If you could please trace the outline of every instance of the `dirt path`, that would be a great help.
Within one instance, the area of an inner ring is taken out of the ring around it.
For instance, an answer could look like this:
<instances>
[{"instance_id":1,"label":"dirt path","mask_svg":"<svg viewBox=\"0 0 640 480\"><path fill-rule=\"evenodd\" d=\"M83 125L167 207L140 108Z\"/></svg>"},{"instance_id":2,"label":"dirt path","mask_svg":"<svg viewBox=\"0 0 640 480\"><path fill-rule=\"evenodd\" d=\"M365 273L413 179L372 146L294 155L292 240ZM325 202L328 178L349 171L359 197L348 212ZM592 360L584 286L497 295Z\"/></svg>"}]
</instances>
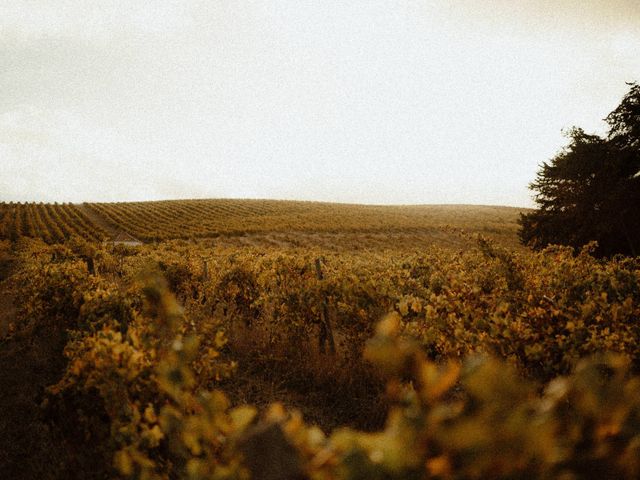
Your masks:
<instances>
[{"instance_id":1,"label":"dirt path","mask_svg":"<svg viewBox=\"0 0 640 480\"><path fill-rule=\"evenodd\" d=\"M97 212L90 208L85 204L75 204L89 220L97 226L103 229L109 236L112 241L116 240L128 242L136 242L143 243L142 241L125 232L122 230L115 227L105 218Z\"/></svg>"}]
</instances>

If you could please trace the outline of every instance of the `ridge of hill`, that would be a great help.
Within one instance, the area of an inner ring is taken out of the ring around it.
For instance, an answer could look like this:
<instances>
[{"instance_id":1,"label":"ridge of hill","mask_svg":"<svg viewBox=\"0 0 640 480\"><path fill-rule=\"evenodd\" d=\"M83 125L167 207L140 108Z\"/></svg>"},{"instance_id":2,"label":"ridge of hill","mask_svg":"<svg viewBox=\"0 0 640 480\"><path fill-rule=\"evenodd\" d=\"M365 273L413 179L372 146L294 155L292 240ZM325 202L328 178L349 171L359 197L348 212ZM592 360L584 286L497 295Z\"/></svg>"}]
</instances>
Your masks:
<instances>
[{"instance_id":1,"label":"ridge of hill","mask_svg":"<svg viewBox=\"0 0 640 480\"><path fill-rule=\"evenodd\" d=\"M260 236L279 234L318 235L413 234L440 236L454 232L480 233L517 246L518 217L526 209L514 207L466 205L369 205L279 200L256 200L213 199L209 200L177 200L134 202L69 204L0 203L0 239L21 236L41 238L48 243L60 243L76 234L91 240L110 238L125 234L147 242L177 239Z\"/></svg>"}]
</instances>

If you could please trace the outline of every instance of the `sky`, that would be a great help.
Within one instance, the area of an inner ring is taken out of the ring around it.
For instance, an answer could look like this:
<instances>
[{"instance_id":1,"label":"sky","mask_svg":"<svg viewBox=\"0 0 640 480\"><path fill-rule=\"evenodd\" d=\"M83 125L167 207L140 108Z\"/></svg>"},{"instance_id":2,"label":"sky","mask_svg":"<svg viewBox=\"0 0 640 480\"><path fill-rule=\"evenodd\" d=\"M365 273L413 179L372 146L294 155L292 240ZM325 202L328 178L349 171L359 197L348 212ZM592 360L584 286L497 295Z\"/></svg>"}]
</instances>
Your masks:
<instances>
[{"instance_id":1,"label":"sky","mask_svg":"<svg viewBox=\"0 0 640 480\"><path fill-rule=\"evenodd\" d=\"M624 82L640 81L640 0L465 0L381 1L99 0L0 0L0 201L130 201L189 198L271 198L378 204L483 204L533 207L529 186L542 162L550 159L568 142L561 132L575 125L593 133L605 134L604 117L617 106L629 88Z\"/></svg>"}]
</instances>

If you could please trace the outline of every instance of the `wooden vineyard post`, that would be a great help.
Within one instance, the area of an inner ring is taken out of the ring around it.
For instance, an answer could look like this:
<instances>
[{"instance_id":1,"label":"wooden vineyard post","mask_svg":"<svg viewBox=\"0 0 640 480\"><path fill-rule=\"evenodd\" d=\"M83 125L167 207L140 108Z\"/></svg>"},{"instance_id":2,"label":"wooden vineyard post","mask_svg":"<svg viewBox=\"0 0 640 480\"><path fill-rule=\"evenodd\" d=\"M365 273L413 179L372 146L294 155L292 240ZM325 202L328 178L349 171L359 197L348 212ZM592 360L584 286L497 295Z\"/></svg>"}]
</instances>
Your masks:
<instances>
[{"instance_id":1,"label":"wooden vineyard post","mask_svg":"<svg viewBox=\"0 0 640 480\"><path fill-rule=\"evenodd\" d=\"M204 281L208 281L209 279L208 265L208 261L204 258L202 258L202 271L203 269L202 280Z\"/></svg>"},{"instance_id":2,"label":"wooden vineyard post","mask_svg":"<svg viewBox=\"0 0 640 480\"><path fill-rule=\"evenodd\" d=\"M325 344L328 339L330 353L335 355L335 343L328 312L328 307L326 297L322 301L320 316L319 348L321 353L325 353ZM322 281L324 278L322 271L320 257L315 260L316 275L318 280Z\"/></svg>"},{"instance_id":3,"label":"wooden vineyard post","mask_svg":"<svg viewBox=\"0 0 640 480\"><path fill-rule=\"evenodd\" d=\"M202 265L202 273L200 278L200 282L207 283L209 280L208 259L201 257ZM206 289L203 289L200 301L203 306L207 300ZM198 297L198 289L194 286L193 296L194 300Z\"/></svg>"},{"instance_id":4,"label":"wooden vineyard post","mask_svg":"<svg viewBox=\"0 0 640 480\"><path fill-rule=\"evenodd\" d=\"M87 266L88 273L91 275L95 275L95 266L93 257L89 255L88 255L81 256L85 262Z\"/></svg>"}]
</instances>

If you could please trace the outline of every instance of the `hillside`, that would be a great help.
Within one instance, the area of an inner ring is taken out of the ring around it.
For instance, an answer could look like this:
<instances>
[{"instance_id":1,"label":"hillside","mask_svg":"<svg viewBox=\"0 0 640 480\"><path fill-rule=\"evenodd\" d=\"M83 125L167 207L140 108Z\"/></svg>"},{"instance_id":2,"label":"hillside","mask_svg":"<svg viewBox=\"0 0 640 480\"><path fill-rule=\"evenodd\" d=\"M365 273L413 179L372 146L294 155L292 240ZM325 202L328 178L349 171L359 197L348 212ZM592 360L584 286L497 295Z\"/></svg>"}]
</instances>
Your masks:
<instances>
[{"instance_id":1,"label":"hillside","mask_svg":"<svg viewBox=\"0 0 640 480\"><path fill-rule=\"evenodd\" d=\"M306 241L313 241L308 234L341 235L367 234L404 235L417 235L419 240L435 243L453 241L452 232L482 233L508 245L516 246L517 220L522 209L510 207L453 205L395 206L381 206L274 200L185 200L121 203L102 203L68 204L0 203L0 238L7 239L18 236L41 238L47 243L58 243L75 235L91 240L109 239L123 231L146 242L173 239L257 236L262 240L261 234L275 235L274 242L293 240L282 235L298 234Z\"/></svg>"}]
</instances>

